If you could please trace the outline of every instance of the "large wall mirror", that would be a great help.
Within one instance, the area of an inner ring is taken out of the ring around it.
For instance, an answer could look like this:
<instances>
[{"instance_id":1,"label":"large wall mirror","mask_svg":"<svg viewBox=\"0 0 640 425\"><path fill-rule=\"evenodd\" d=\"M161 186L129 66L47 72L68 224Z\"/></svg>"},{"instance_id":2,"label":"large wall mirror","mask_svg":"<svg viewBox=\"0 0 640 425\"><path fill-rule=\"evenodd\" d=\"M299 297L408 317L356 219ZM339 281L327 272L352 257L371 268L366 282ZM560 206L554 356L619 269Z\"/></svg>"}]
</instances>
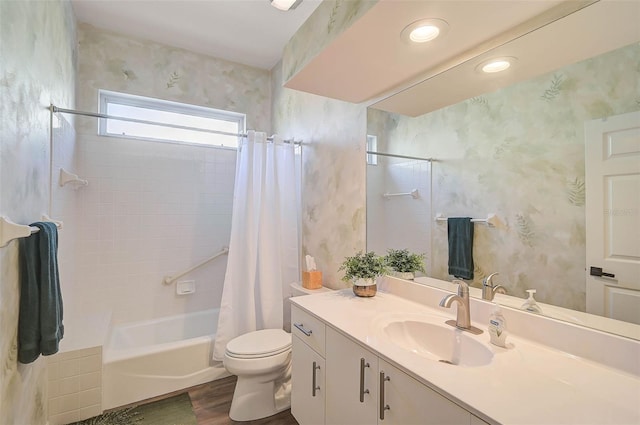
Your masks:
<instances>
[{"instance_id":1,"label":"large wall mirror","mask_svg":"<svg viewBox=\"0 0 640 425\"><path fill-rule=\"evenodd\" d=\"M420 98L429 104L429 90L419 86L445 81L453 74L467 85L475 78L488 78L475 73L473 60L435 77L368 108L368 150L389 153L395 156L367 155L367 249L382 253L391 248L426 253L427 277L415 279L421 283L433 283L428 277L449 281L447 223L436 217L469 217L484 219L494 214L493 226L476 223L473 248L475 268L472 286L479 288L490 273L498 272L494 282L505 286L509 296L496 296L496 301L517 309L523 304L527 289L534 289L544 314L640 340L640 137L640 38L637 23L626 31L633 41L614 48L598 47L596 55L568 63L561 50L550 52L562 65L497 90L490 90L442 108L413 117L390 111L409 102L409 110L420 108ZM614 278L588 276L589 265L606 268L612 258L629 266ZM595 230L600 232L597 251L606 258L587 259L587 237ZM582 49L583 39L569 31L563 40L557 40L558 49ZM601 164L602 156L619 157L624 162L603 178ZM530 43L520 39L517 53L511 55L525 57ZM545 49L538 48L534 55L545 55ZM595 145L595 154L590 154L589 142ZM507 46L501 46L492 53L502 53ZM519 59L519 66L526 66L527 59ZM602 182L599 194L591 191ZM605 318L617 314L617 320ZM593 301L593 291L600 293Z\"/></svg>"}]
</instances>

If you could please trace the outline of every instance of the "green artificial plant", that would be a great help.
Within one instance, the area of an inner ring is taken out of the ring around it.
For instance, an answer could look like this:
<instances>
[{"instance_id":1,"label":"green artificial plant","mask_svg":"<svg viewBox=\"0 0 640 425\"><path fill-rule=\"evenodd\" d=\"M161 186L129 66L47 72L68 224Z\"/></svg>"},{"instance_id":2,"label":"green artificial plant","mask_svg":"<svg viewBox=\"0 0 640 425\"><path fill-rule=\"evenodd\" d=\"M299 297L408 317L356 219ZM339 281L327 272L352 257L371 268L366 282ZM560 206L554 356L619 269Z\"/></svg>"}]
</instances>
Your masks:
<instances>
[{"instance_id":1,"label":"green artificial plant","mask_svg":"<svg viewBox=\"0 0 640 425\"><path fill-rule=\"evenodd\" d=\"M406 273L414 273L418 271L425 273L424 262L425 254L420 254L412 253L405 249L399 250L389 249L386 256L384 258L387 265L389 267L397 272Z\"/></svg>"},{"instance_id":2,"label":"green artificial plant","mask_svg":"<svg viewBox=\"0 0 640 425\"><path fill-rule=\"evenodd\" d=\"M379 256L372 252L363 253L360 250L357 254L351 257L346 257L339 269L340 271L344 270L345 274L342 280L348 282L359 279L374 279L386 273L388 269L384 257Z\"/></svg>"}]
</instances>

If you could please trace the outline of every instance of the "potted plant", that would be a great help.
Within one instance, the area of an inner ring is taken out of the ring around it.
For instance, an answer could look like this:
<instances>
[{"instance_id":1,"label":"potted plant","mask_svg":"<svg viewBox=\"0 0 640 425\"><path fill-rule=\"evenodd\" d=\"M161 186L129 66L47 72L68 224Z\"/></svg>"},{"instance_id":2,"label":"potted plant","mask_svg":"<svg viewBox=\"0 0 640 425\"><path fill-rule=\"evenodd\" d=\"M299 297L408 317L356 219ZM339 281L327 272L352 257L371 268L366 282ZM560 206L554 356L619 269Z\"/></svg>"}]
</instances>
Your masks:
<instances>
[{"instance_id":1,"label":"potted plant","mask_svg":"<svg viewBox=\"0 0 640 425\"><path fill-rule=\"evenodd\" d=\"M346 257L339 270L344 270L345 274L342 280L353 284L353 290L355 295L363 297L371 297L375 295L377 291L377 278L381 276L387 272L387 266L384 258L375 254L375 252L362 253L360 250L357 254L351 257Z\"/></svg>"},{"instance_id":2,"label":"potted plant","mask_svg":"<svg viewBox=\"0 0 640 425\"><path fill-rule=\"evenodd\" d=\"M415 276L415 272L419 271L425 273L424 262L425 254L418 254L409 252L407 249L397 250L393 249L389 249L386 256L384 257L388 267L392 269L392 275L399 278L412 280Z\"/></svg>"}]
</instances>

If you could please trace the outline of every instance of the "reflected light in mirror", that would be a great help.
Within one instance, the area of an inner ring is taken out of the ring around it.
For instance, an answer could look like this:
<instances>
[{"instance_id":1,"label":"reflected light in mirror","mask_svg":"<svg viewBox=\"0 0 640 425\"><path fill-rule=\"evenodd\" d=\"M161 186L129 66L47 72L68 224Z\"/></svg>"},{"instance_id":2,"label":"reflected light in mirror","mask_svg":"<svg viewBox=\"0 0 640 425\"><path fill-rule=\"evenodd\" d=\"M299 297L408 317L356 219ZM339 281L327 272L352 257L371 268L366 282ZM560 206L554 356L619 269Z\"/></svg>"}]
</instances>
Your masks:
<instances>
[{"instance_id":1,"label":"reflected light in mirror","mask_svg":"<svg viewBox=\"0 0 640 425\"><path fill-rule=\"evenodd\" d=\"M501 58L497 58L486 61L480 64L478 68L485 73L495 73L507 70L509 68L510 68L515 59L516 58L512 58L505 57Z\"/></svg>"}]
</instances>

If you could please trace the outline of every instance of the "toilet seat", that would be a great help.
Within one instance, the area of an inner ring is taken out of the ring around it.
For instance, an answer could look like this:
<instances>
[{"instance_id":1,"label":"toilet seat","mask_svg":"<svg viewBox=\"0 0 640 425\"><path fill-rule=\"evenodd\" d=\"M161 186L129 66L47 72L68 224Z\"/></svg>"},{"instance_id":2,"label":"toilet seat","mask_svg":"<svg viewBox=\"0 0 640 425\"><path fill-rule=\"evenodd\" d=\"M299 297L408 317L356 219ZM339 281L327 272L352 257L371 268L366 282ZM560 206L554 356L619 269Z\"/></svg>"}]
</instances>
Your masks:
<instances>
[{"instance_id":1,"label":"toilet seat","mask_svg":"<svg viewBox=\"0 0 640 425\"><path fill-rule=\"evenodd\" d=\"M268 357L277 355L291 350L291 335L283 330L279 329L265 329L248 333L235 338L228 343L225 351L225 355L230 357L244 359L251 359Z\"/></svg>"}]
</instances>

